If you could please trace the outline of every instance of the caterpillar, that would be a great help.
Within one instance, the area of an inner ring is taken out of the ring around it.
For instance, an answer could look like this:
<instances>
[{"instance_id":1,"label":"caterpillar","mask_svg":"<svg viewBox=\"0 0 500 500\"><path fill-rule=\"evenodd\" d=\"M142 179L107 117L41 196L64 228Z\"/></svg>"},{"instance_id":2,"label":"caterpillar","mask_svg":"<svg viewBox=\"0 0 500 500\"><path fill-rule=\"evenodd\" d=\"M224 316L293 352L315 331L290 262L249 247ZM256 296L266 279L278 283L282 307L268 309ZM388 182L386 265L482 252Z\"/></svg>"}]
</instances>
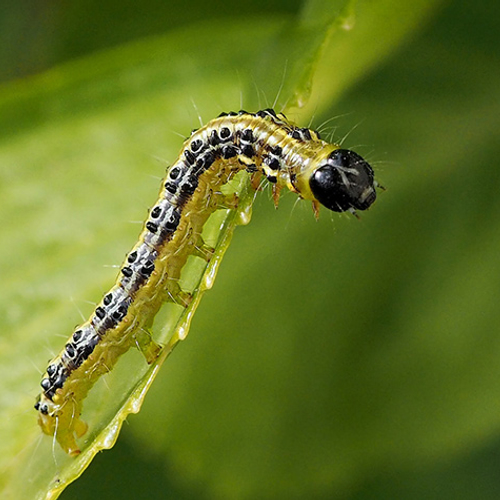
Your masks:
<instances>
[{"instance_id":1,"label":"caterpillar","mask_svg":"<svg viewBox=\"0 0 500 500\"><path fill-rule=\"evenodd\" d=\"M336 212L366 210L376 200L376 184L371 166L357 153L323 141L317 131L297 127L282 114L268 109L253 114L245 111L224 113L191 134L162 182L158 200L150 210L137 243L127 255L114 285L104 296L88 320L74 331L61 352L50 361L41 381L42 391L35 404L39 423L44 433L53 436L65 452L74 457L81 452L76 440L87 432L87 424L80 418L84 399L99 377L112 369L120 356L134 346L139 348L148 363L153 363L162 348L151 337L150 330L155 316L164 301L172 301L187 307L191 294L182 290L178 283L183 268L190 254L209 260L213 251L201 238L202 229L210 215L218 209L237 209L237 197L221 193L221 188L242 169L255 177L264 175L271 184L274 201L277 206L282 186L286 187L303 199L311 201L317 217L320 205Z\"/></svg>"}]
</instances>

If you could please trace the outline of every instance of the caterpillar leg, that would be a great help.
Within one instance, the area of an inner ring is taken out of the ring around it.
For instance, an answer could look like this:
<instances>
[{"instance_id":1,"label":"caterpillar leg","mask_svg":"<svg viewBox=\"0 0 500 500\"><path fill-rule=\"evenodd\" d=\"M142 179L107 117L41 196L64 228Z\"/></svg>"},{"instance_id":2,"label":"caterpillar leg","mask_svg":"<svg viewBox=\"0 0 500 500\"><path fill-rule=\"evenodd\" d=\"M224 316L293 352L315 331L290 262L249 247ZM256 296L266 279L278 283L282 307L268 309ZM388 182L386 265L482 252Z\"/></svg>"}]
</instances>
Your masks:
<instances>
[{"instance_id":1,"label":"caterpillar leg","mask_svg":"<svg viewBox=\"0 0 500 500\"><path fill-rule=\"evenodd\" d=\"M173 280L169 280L166 289L166 300L173 302L184 307L188 307L192 300L192 294L181 289L177 281Z\"/></svg>"},{"instance_id":2,"label":"caterpillar leg","mask_svg":"<svg viewBox=\"0 0 500 500\"><path fill-rule=\"evenodd\" d=\"M157 358L161 351L162 347L157 343L153 339L151 333L147 330L139 330L134 336L137 346L140 351L144 356L148 364L153 363Z\"/></svg>"},{"instance_id":3,"label":"caterpillar leg","mask_svg":"<svg viewBox=\"0 0 500 500\"><path fill-rule=\"evenodd\" d=\"M54 436L57 441L64 450L67 453L71 456L78 456L81 452L79 446L77 445L75 437L80 438L88 431L88 425L78 417L74 416L69 427L62 429L62 425L58 422L56 432Z\"/></svg>"},{"instance_id":4,"label":"caterpillar leg","mask_svg":"<svg viewBox=\"0 0 500 500\"><path fill-rule=\"evenodd\" d=\"M312 202L312 209L316 220L320 219L319 218L320 210L320 205L318 201L314 200Z\"/></svg>"},{"instance_id":5,"label":"caterpillar leg","mask_svg":"<svg viewBox=\"0 0 500 500\"><path fill-rule=\"evenodd\" d=\"M71 398L61 405L60 405L42 397L39 407L40 408L38 420L43 432L49 436L53 436L63 449L67 453L71 456L76 456L80 453L80 449L76 442L76 438L82 437L88 431L88 426L84 421L80 419L80 405Z\"/></svg>"},{"instance_id":6,"label":"caterpillar leg","mask_svg":"<svg viewBox=\"0 0 500 500\"><path fill-rule=\"evenodd\" d=\"M199 257L208 262L210 261L212 257L215 250L214 248L206 244L200 234L194 246L192 255Z\"/></svg>"},{"instance_id":7,"label":"caterpillar leg","mask_svg":"<svg viewBox=\"0 0 500 500\"><path fill-rule=\"evenodd\" d=\"M262 189L262 184L261 184L263 176L261 172L253 172L251 178L251 184L252 188L256 191L261 191Z\"/></svg>"},{"instance_id":8,"label":"caterpillar leg","mask_svg":"<svg viewBox=\"0 0 500 500\"><path fill-rule=\"evenodd\" d=\"M279 203L281 189L281 186L277 184L273 184L272 187L272 196L275 207L277 210Z\"/></svg>"},{"instance_id":9,"label":"caterpillar leg","mask_svg":"<svg viewBox=\"0 0 500 500\"><path fill-rule=\"evenodd\" d=\"M216 193L211 193L214 198L217 209L230 209L234 210L238 208L239 202L239 198L236 193L230 194L226 194L220 192Z\"/></svg>"}]
</instances>

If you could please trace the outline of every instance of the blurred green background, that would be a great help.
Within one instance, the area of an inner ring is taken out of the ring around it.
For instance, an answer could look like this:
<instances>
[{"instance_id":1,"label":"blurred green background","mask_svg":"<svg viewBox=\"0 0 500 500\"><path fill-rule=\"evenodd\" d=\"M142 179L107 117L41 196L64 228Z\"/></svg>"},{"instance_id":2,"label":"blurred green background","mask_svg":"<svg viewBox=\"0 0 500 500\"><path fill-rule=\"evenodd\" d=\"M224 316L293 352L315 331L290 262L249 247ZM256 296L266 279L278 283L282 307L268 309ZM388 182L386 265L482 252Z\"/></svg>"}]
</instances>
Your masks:
<instances>
[{"instance_id":1,"label":"blurred green background","mask_svg":"<svg viewBox=\"0 0 500 500\"><path fill-rule=\"evenodd\" d=\"M257 198L251 225L237 230L212 291L204 297L187 340L166 363L139 416L130 417L114 450L98 455L87 472L60 497L67 499L151 497L185 499L239 498L392 499L496 499L500 497L500 251L500 172L498 168L500 116L500 3L487 0L477 7L466 1L451 2L392 58L379 66L315 120L315 125L335 115L336 139L350 132L345 144L371 160L381 183L387 187L372 210L359 220L323 213L319 223L314 222L309 208L287 195L276 213L266 193ZM255 13L280 16L297 12L301 2L253 2L236 6L227 2L192 2L187 6L154 0L118 2L13 2L5 6L1 19L0 74L1 79L24 78L60 63L148 35L181 29L201 20L249 18Z\"/></svg>"},{"instance_id":2,"label":"blurred green background","mask_svg":"<svg viewBox=\"0 0 500 500\"><path fill-rule=\"evenodd\" d=\"M276 0L257 0L235 4L222 0L216 0L209 2L193 1L186 3L158 0L146 0L139 4L133 0L114 1L110 0L75 0L68 2L57 0L38 1L34 0L9 1L4 0L0 4L2 11L0 18L0 81L33 74L63 62L145 36L160 34L203 20L226 18L243 18L257 14L275 15L297 13L303 3L299 0L280 1Z\"/></svg>"}]
</instances>

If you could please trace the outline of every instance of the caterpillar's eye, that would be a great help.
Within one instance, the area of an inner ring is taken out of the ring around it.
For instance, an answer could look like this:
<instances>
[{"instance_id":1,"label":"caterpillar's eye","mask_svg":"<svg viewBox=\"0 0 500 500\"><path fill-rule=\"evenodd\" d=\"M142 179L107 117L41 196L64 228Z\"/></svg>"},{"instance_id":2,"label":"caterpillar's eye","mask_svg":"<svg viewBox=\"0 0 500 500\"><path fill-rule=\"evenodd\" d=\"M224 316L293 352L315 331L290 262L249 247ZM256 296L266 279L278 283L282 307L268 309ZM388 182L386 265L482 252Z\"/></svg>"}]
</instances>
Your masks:
<instances>
[{"instance_id":1,"label":"caterpillar's eye","mask_svg":"<svg viewBox=\"0 0 500 500\"><path fill-rule=\"evenodd\" d=\"M355 152L344 149L337 149L330 154L326 162L315 171L311 177L309 182L312 193L321 204L334 211L341 212L351 209L365 210L375 201L376 195L373 170L367 162Z\"/></svg>"}]
</instances>

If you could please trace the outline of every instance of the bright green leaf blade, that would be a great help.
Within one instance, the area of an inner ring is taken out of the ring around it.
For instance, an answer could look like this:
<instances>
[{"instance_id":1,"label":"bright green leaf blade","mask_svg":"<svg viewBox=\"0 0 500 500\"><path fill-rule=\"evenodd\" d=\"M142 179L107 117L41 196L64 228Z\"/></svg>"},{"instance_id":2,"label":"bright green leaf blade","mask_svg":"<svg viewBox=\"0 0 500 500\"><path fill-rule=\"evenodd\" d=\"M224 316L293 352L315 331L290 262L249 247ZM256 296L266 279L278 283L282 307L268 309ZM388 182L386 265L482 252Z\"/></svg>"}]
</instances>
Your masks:
<instances>
[{"instance_id":1,"label":"bright green leaf blade","mask_svg":"<svg viewBox=\"0 0 500 500\"><path fill-rule=\"evenodd\" d=\"M214 116L222 109L238 109L241 92L244 106L255 110L259 98L253 90L253 72L266 67L261 58L267 50L272 51L284 23L279 20L256 20L254 29L248 33L246 21L240 25L207 25L97 56L50 72L28 85L20 84L3 92L0 123L4 132L0 146L2 210L4 241L9 241L0 255L5 271L2 294L4 332L1 348L4 374L2 443L3 449L2 486L5 497L31 498L47 489L54 495L79 474L97 450L111 445L127 411L136 410L152 374L137 353L131 353L93 392L85 406L84 418L98 424L87 437L96 439L88 453L73 461L56 449L52 452L49 438L41 436L31 407L46 360L59 350L74 324L79 321L78 309L85 318L93 307L84 301L98 298L112 282L116 271L102 265L120 262L140 229L123 221L142 220L157 182L142 182L140 177L162 175L152 157L174 158L180 143L170 131L184 132L196 126L197 118L190 102L191 97L205 118ZM268 60L270 79L258 78L258 90L266 95L279 93L274 77L289 74L279 97L288 102L304 62L299 53L276 71L276 63ZM306 38L309 59L320 47ZM115 402L109 398L110 392L121 396ZM100 434L108 422L111 428Z\"/></svg>"}]
</instances>

